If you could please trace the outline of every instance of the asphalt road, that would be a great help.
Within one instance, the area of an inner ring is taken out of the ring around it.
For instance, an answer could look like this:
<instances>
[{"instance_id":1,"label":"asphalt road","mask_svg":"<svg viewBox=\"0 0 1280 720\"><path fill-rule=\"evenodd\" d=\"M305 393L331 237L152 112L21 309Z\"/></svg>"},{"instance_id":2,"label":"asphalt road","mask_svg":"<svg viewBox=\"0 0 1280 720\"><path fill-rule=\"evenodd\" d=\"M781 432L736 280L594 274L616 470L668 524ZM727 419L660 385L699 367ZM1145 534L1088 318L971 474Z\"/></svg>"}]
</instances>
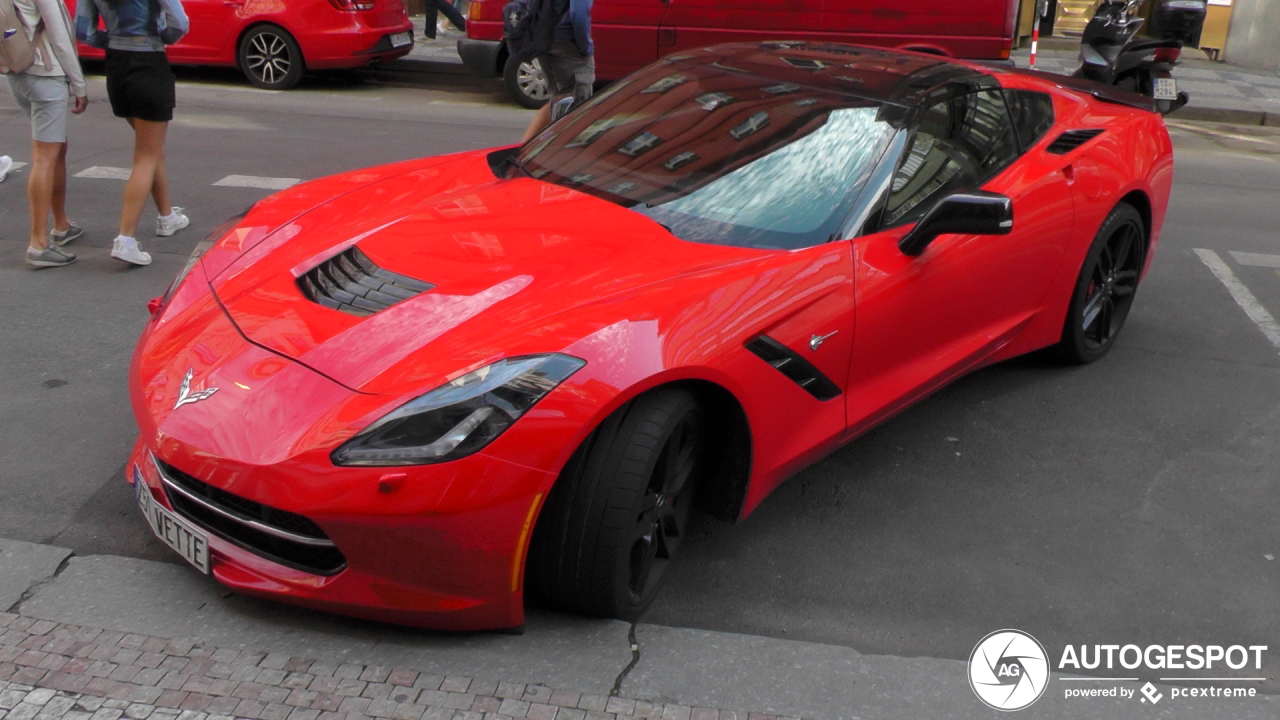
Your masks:
<instances>
[{"instance_id":1,"label":"asphalt road","mask_svg":"<svg viewBox=\"0 0 1280 720\"><path fill-rule=\"evenodd\" d=\"M963 379L794 477L740 525L701 520L647 622L842 644L869 653L965 659L981 637L1004 626L1029 631L1054 652L1066 643L1280 645L1280 442L1280 355L1194 250L1212 250L1273 316L1280 316L1280 276L1274 268L1240 264L1230 251L1279 255L1280 131L1186 123L1174 127L1179 175L1161 247L1119 343L1109 358L1086 368L1065 368L1032 356L989 368ZM123 185L118 180L72 178L70 207L90 238L74 247L82 260L70 268L32 273L22 263L26 216L21 172L0 186L0 430L0 537L61 544L81 554L106 553L181 562L150 537L122 480L122 467L136 432L127 403L125 377L130 351L146 316L144 300L160 293L210 228L268 191L212 186L226 175L307 178L369 164L515 141L530 115L498 101L494 87L459 84L434 90L359 83L347 77L310 83L301 91L281 95L251 91L223 74L187 74L168 148L174 196L193 218L193 226L170 241L139 237L156 259L150 268L128 269L107 257ZM130 138L123 123L111 117L98 81L88 116L73 120L70 169L129 166ZM27 160L26 133L7 95L0 92L0 151Z\"/></svg>"}]
</instances>

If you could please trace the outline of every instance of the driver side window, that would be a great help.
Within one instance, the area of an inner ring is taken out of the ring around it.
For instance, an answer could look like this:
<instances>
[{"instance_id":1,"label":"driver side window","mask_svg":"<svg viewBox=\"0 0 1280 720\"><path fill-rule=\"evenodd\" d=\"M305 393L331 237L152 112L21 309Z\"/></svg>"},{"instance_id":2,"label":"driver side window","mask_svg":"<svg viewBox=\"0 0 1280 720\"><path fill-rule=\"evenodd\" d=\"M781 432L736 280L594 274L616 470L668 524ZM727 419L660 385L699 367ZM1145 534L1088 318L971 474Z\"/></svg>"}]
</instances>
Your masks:
<instances>
[{"instance_id":1,"label":"driver side window","mask_svg":"<svg viewBox=\"0 0 1280 720\"><path fill-rule=\"evenodd\" d=\"M890 227L916 221L940 199L953 192L963 189L976 190L987 180L1009 165L1018 155L1017 140L1007 114L1005 103L999 90L986 90L947 98L932 106L923 114L893 179L880 226Z\"/></svg>"}]
</instances>

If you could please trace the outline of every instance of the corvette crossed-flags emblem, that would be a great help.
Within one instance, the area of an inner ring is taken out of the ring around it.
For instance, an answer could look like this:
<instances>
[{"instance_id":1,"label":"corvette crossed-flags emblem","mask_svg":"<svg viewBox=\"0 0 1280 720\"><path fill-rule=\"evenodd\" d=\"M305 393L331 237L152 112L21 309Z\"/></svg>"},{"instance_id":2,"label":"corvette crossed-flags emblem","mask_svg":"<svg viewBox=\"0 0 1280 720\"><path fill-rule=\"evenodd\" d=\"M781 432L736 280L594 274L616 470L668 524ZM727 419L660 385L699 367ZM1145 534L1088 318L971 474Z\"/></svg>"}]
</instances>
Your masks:
<instances>
[{"instance_id":1,"label":"corvette crossed-flags emblem","mask_svg":"<svg viewBox=\"0 0 1280 720\"><path fill-rule=\"evenodd\" d=\"M180 386L178 399L174 407L175 410L183 405L198 402L206 399L218 391L217 387L209 388L193 393L190 392L190 386L193 375L193 369L189 369L185 375Z\"/></svg>"}]
</instances>

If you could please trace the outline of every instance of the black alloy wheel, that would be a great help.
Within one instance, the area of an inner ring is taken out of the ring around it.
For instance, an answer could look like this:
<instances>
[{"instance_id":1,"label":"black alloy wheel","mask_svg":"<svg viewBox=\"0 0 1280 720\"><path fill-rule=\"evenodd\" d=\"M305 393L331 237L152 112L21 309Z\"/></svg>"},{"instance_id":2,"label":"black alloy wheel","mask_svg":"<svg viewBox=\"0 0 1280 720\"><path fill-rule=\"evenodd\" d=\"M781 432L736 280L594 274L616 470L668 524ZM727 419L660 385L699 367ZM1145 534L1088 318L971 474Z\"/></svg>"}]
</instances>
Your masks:
<instances>
[{"instance_id":1,"label":"black alloy wheel","mask_svg":"<svg viewBox=\"0 0 1280 720\"><path fill-rule=\"evenodd\" d=\"M570 611L635 621L653 602L688 530L705 442L701 414L696 398L684 389L669 387L648 392L619 409L601 424L574 454L550 492L535 529L526 566L526 593L534 602Z\"/></svg>"},{"instance_id":2,"label":"black alloy wheel","mask_svg":"<svg viewBox=\"0 0 1280 720\"><path fill-rule=\"evenodd\" d=\"M290 34L282 28L272 25L262 25L251 30L241 41L238 53L240 68L253 85L261 88L277 90L290 89L299 83L305 70L304 60L299 46Z\"/></svg>"},{"instance_id":3,"label":"black alloy wheel","mask_svg":"<svg viewBox=\"0 0 1280 720\"><path fill-rule=\"evenodd\" d=\"M690 412L681 418L665 441L642 498L631 537L628 586L632 605L646 604L655 596L667 566L675 556L686 531L693 500L694 483L690 481L696 464L700 438L700 430L696 413Z\"/></svg>"},{"instance_id":4,"label":"black alloy wheel","mask_svg":"<svg viewBox=\"0 0 1280 720\"><path fill-rule=\"evenodd\" d=\"M1071 362L1083 364L1098 360L1109 351L1122 328L1132 306L1145 256L1146 237L1142 217L1131 205L1122 202L1107 216L1091 247L1076 284L1059 348L1060 354Z\"/></svg>"}]
</instances>

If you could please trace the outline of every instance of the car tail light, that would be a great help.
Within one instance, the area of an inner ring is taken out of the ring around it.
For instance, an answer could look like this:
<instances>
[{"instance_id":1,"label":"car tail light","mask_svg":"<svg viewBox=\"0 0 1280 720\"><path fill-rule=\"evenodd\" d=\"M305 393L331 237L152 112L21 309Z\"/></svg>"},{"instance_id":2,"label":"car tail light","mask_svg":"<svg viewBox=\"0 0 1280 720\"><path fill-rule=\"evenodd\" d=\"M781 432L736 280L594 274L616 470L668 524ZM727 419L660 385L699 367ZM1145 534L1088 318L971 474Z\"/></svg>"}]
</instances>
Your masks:
<instances>
[{"instance_id":1,"label":"car tail light","mask_svg":"<svg viewBox=\"0 0 1280 720\"><path fill-rule=\"evenodd\" d=\"M1154 53L1154 61L1159 62L1176 62L1180 56L1181 48L1177 47L1162 47L1156 49Z\"/></svg>"},{"instance_id":2,"label":"car tail light","mask_svg":"<svg viewBox=\"0 0 1280 720\"><path fill-rule=\"evenodd\" d=\"M374 8L376 0L328 0L337 10L349 12L372 10Z\"/></svg>"},{"instance_id":3,"label":"car tail light","mask_svg":"<svg viewBox=\"0 0 1280 720\"><path fill-rule=\"evenodd\" d=\"M468 8L468 21L478 21L482 20L484 2L483 4L480 0L472 0Z\"/></svg>"}]
</instances>

